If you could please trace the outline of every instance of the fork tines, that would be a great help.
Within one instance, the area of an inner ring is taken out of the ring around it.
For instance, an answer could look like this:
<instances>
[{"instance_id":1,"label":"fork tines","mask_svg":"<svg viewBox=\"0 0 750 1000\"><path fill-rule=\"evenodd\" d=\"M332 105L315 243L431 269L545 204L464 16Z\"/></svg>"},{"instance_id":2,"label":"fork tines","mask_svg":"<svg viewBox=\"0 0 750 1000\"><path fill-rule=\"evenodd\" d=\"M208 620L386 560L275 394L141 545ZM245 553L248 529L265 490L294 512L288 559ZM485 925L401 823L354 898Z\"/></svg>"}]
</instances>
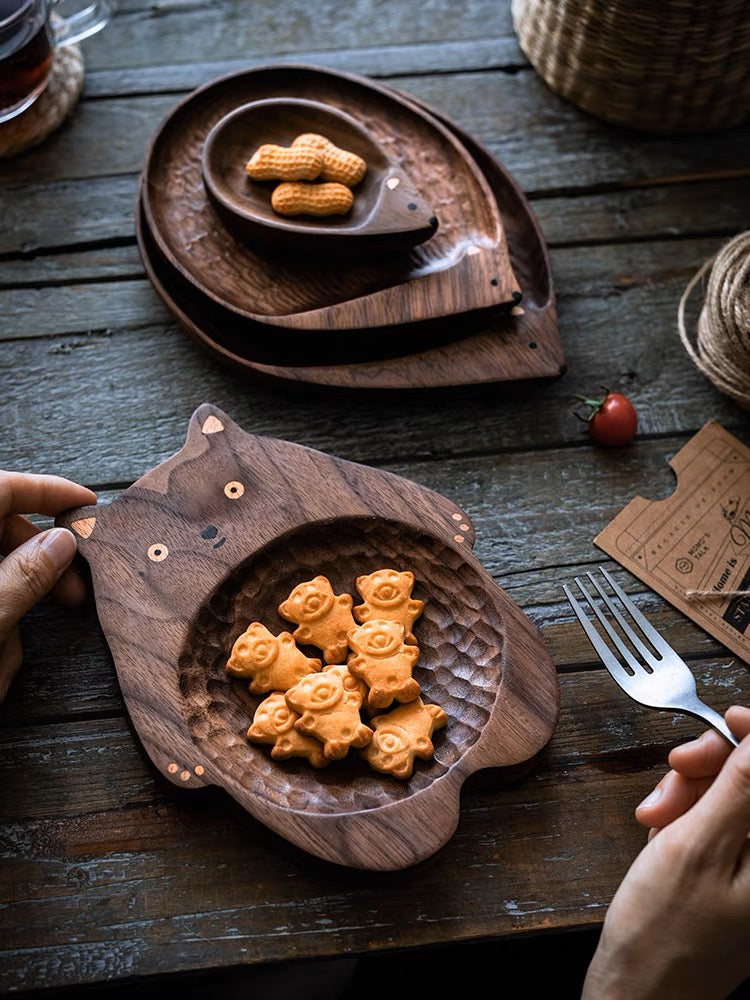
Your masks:
<instances>
[{"instance_id":1,"label":"fork tines","mask_svg":"<svg viewBox=\"0 0 750 1000\"><path fill-rule=\"evenodd\" d=\"M578 577L575 581L592 615L588 615L583 605L564 584L563 589L588 638L613 679L633 699L648 707L683 712L706 721L734 746L738 742L721 715L701 700L697 693L695 679L687 664L658 633L602 566L598 568L614 594L614 600L590 571L586 576L600 600L599 604ZM603 637L602 631L621 655L621 661L614 655ZM606 608L612 620L605 615L602 607ZM602 632L598 631L595 621L600 625Z\"/></svg>"},{"instance_id":2,"label":"fork tines","mask_svg":"<svg viewBox=\"0 0 750 1000\"><path fill-rule=\"evenodd\" d=\"M647 647L623 616L621 610L591 572L587 572L588 579L619 628L619 632L615 629L579 578L574 579L583 597L604 631L620 654L631 672L641 669L653 670L669 648L658 633L602 566L598 568L600 572L609 585L624 611L637 625L652 647ZM578 600L574 597L568 586L564 584L563 589L584 630L599 656L608 667L621 666ZM643 662L639 662L633 654L633 650L639 654Z\"/></svg>"}]
</instances>

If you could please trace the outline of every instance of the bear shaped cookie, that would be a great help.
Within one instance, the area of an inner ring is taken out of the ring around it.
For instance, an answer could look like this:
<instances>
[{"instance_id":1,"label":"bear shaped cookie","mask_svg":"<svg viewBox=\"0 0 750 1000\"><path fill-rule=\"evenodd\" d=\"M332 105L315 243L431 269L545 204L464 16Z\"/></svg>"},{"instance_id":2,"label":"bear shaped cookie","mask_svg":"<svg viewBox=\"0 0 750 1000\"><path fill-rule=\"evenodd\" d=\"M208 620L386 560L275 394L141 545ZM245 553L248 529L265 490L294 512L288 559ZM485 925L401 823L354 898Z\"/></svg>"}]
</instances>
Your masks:
<instances>
[{"instance_id":1,"label":"bear shaped cookie","mask_svg":"<svg viewBox=\"0 0 750 1000\"><path fill-rule=\"evenodd\" d=\"M351 630L347 639L352 652L348 658L347 665L351 673L362 680L368 686L367 708L387 708L393 701L410 702L420 694L420 685L412 676L412 669L420 654L419 648L415 645L406 644L404 627L400 622L374 619Z\"/></svg>"},{"instance_id":2,"label":"bear shaped cookie","mask_svg":"<svg viewBox=\"0 0 750 1000\"><path fill-rule=\"evenodd\" d=\"M329 763L318 740L297 730L294 725L300 716L287 704L284 692L276 691L267 697L256 709L251 726L247 729L247 738L253 742L272 745L271 756L277 760L285 760L294 757L305 758L314 768L321 768Z\"/></svg>"},{"instance_id":3,"label":"bear shaped cookie","mask_svg":"<svg viewBox=\"0 0 750 1000\"><path fill-rule=\"evenodd\" d=\"M278 612L285 619L299 625L292 635L299 643L313 645L321 649L326 664L343 664L348 651L347 634L356 624L352 615L353 598L347 594L335 595L328 578L319 574L314 578L299 584L293 589L288 598L279 605Z\"/></svg>"},{"instance_id":4,"label":"bear shaped cookie","mask_svg":"<svg viewBox=\"0 0 750 1000\"><path fill-rule=\"evenodd\" d=\"M330 665L321 672L307 675L285 694L287 704L301 715L294 725L299 732L314 737L322 743L323 753L328 760L342 759L351 747L361 748L367 745L372 737L372 730L361 721L360 710L363 700L363 686L349 671L345 665Z\"/></svg>"},{"instance_id":5,"label":"bear shaped cookie","mask_svg":"<svg viewBox=\"0 0 750 1000\"><path fill-rule=\"evenodd\" d=\"M435 704L424 704L420 697L408 703L400 705L389 713L374 717L371 721L374 732L370 744L361 752L372 768L402 780L408 779L412 775L415 758L430 759L435 752L431 737L435 730L446 725L447 716L444 710Z\"/></svg>"},{"instance_id":6,"label":"bear shaped cookie","mask_svg":"<svg viewBox=\"0 0 750 1000\"><path fill-rule=\"evenodd\" d=\"M398 621L404 626L406 643L416 643L412 630L415 619L423 613L424 602L410 597L415 579L414 574L410 571L399 571L389 568L383 568L366 575L359 576L356 580L356 587L364 602L353 608L354 618L361 624L373 619L384 619Z\"/></svg>"},{"instance_id":7,"label":"bear shaped cookie","mask_svg":"<svg viewBox=\"0 0 750 1000\"><path fill-rule=\"evenodd\" d=\"M320 659L307 657L297 646L291 632L282 632L275 636L261 623L256 621L250 624L234 643L226 669L233 677L252 678L248 686L250 692L258 694L276 690L286 691L308 673L320 671L323 663Z\"/></svg>"}]
</instances>

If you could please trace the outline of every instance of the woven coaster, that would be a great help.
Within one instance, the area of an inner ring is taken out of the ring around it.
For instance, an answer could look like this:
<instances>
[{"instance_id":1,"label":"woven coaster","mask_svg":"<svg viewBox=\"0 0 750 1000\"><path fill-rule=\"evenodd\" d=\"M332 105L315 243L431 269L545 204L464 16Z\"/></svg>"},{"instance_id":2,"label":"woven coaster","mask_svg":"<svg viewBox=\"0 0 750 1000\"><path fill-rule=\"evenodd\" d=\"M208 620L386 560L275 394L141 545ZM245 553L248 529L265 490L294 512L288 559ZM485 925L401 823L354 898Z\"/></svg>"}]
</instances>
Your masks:
<instances>
[{"instance_id":1,"label":"woven coaster","mask_svg":"<svg viewBox=\"0 0 750 1000\"><path fill-rule=\"evenodd\" d=\"M59 127L72 111L82 91L84 75L84 63L80 48L74 44L56 49L50 79L46 88L35 102L21 114L0 125L0 158L8 159L40 143Z\"/></svg>"}]
</instances>

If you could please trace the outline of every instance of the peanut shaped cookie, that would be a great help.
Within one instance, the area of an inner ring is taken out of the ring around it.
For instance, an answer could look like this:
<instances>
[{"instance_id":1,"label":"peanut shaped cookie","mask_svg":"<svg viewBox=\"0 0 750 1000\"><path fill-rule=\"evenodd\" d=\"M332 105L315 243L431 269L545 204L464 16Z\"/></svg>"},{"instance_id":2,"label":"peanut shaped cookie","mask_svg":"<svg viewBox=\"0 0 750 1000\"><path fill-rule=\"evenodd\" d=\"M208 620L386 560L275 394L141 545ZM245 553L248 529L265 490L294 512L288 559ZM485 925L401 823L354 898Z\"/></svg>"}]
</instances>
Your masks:
<instances>
[{"instance_id":1,"label":"peanut shaped cookie","mask_svg":"<svg viewBox=\"0 0 750 1000\"><path fill-rule=\"evenodd\" d=\"M359 712L363 698L361 683L350 674L345 664L330 665L319 673L309 674L285 694L287 704L301 716L293 723L299 732L314 737L322 743L322 752L328 760L342 759L348 752L350 747L360 748L366 746L372 737L372 729L363 724Z\"/></svg>"},{"instance_id":2,"label":"peanut shaped cookie","mask_svg":"<svg viewBox=\"0 0 750 1000\"><path fill-rule=\"evenodd\" d=\"M365 603L353 607L354 617L360 624L372 619L386 619L401 622L405 631L405 642L414 644L416 640L412 631L415 619L421 615L424 608L424 602L410 597L416 579L411 571L400 571L390 568L383 568L366 575L359 576L356 581L356 588Z\"/></svg>"},{"instance_id":3,"label":"peanut shaped cookie","mask_svg":"<svg viewBox=\"0 0 750 1000\"><path fill-rule=\"evenodd\" d=\"M272 746L271 757L277 760L284 760L293 757L300 757L308 760L313 767L320 768L329 763L318 740L297 730L294 725L300 716L287 704L284 692L277 691L268 696L256 709L252 723L247 732L247 738L251 741Z\"/></svg>"},{"instance_id":4,"label":"peanut shaped cookie","mask_svg":"<svg viewBox=\"0 0 750 1000\"><path fill-rule=\"evenodd\" d=\"M319 659L307 657L297 646L291 632L282 632L275 636L261 623L256 621L250 624L234 643L226 669L232 676L251 679L248 685L250 692L259 694L274 690L285 691L308 673L320 671L323 662Z\"/></svg>"},{"instance_id":5,"label":"peanut shaped cookie","mask_svg":"<svg viewBox=\"0 0 750 1000\"><path fill-rule=\"evenodd\" d=\"M402 780L408 779L412 775L415 758L430 759L435 752L431 737L435 730L446 725L448 716L437 704L425 704L420 697L406 704L401 705L388 713L372 718L373 738L361 753L372 768Z\"/></svg>"},{"instance_id":6,"label":"peanut shaped cookie","mask_svg":"<svg viewBox=\"0 0 750 1000\"><path fill-rule=\"evenodd\" d=\"M415 645L405 643L404 627L400 622L381 619L374 619L351 630L348 636L348 644L353 651L348 658L347 665L352 674L364 681L368 688L367 708L386 708L395 700L408 703L420 694L420 685L412 676L412 669L419 656L419 648Z\"/></svg>"},{"instance_id":7,"label":"peanut shaped cookie","mask_svg":"<svg viewBox=\"0 0 750 1000\"><path fill-rule=\"evenodd\" d=\"M353 193L346 185L333 182L309 183L302 181L281 182L271 194L271 206L277 214L288 216L306 215L317 216L346 215L353 205Z\"/></svg>"},{"instance_id":8,"label":"peanut shaped cookie","mask_svg":"<svg viewBox=\"0 0 750 1000\"><path fill-rule=\"evenodd\" d=\"M352 187L359 183L363 178L367 168L365 160L357 154L339 147L326 137L317 133L304 133L296 137L292 143L292 148L307 147L320 151L323 156L323 165L321 173L321 180L337 182Z\"/></svg>"},{"instance_id":9,"label":"peanut shaped cookie","mask_svg":"<svg viewBox=\"0 0 750 1000\"><path fill-rule=\"evenodd\" d=\"M343 663L348 652L348 632L357 625L352 615L352 597L347 594L335 595L327 577L320 575L296 586L285 601L279 605L278 612L285 619L298 625L292 636L300 643L316 646L322 651L324 662L328 664Z\"/></svg>"},{"instance_id":10,"label":"peanut shaped cookie","mask_svg":"<svg viewBox=\"0 0 750 1000\"><path fill-rule=\"evenodd\" d=\"M260 146L245 165L245 173L254 180L281 180L285 181L312 180L320 175L324 165L324 151L311 145L293 148L267 143Z\"/></svg>"}]
</instances>

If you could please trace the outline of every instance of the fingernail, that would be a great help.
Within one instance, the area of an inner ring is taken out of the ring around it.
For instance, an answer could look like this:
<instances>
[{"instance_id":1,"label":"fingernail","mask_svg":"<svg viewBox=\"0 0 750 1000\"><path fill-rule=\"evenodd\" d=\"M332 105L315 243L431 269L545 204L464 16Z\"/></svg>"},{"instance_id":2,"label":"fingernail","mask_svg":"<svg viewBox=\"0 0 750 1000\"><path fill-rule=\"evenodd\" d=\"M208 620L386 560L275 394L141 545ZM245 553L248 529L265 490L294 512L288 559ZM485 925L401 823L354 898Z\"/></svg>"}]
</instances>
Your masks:
<instances>
[{"instance_id":1,"label":"fingernail","mask_svg":"<svg viewBox=\"0 0 750 1000\"><path fill-rule=\"evenodd\" d=\"M661 797L662 793L662 789L658 786L656 786L649 795L646 796L639 805L639 807L649 807L655 805Z\"/></svg>"},{"instance_id":2,"label":"fingernail","mask_svg":"<svg viewBox=\"0 0 750 1000\"><path fill-rule=\"evenodd\" d=\"M72 532L64 528L52 528L41 537L40 546L50 559L56 570L62 572L70 563L77 550L76 540Z\"/></svg>"}]
</instances>

